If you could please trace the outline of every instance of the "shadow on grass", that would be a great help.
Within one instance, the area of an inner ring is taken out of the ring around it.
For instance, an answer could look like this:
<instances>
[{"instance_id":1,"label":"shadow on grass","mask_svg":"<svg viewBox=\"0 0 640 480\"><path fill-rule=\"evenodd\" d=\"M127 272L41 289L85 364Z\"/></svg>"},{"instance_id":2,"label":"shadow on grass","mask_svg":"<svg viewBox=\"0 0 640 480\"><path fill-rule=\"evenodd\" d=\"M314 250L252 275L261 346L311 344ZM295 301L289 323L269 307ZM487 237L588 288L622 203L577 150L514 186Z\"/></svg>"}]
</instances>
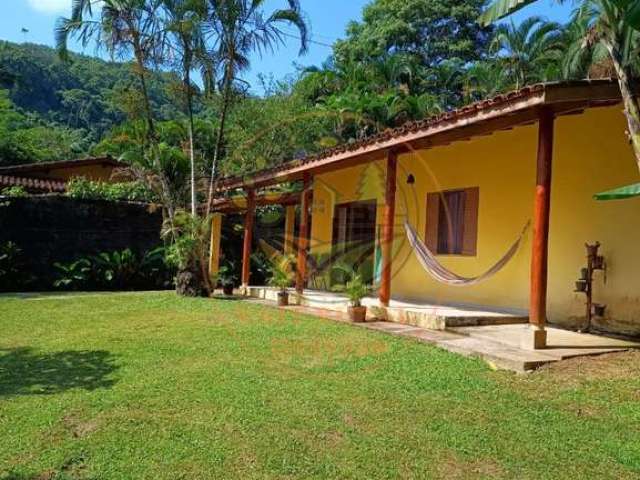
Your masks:
<instances>
[{"instance_id":1,"label":"shadow on grass","mask_svg":"<svg viewBox=\"0 0 640 480\"><path fill-rule=\"evenodd\" d=\"M17 395L50 395L76 388L88 390L113 387L115 381L109 377L118 369L114 355L106 351L65 351L53 353L38 353L30 348L17 348L8 350L0 350L0 396Z\"/></svg>"},{"instance_id":2,"label":"shadow on grass","mask_svg":"<svg viewBox=\"0 0 640 480\"><path fill-rule=\"evenodd\" d=\"M7 476L0 476L0 480L86 480L90 480L95 477L87 477L85 458L84 454L80 453L72 456L65 461L59 468L49 470L36 474L23 473L14 471L9 472Z\"/></svg>"}]
</instances>

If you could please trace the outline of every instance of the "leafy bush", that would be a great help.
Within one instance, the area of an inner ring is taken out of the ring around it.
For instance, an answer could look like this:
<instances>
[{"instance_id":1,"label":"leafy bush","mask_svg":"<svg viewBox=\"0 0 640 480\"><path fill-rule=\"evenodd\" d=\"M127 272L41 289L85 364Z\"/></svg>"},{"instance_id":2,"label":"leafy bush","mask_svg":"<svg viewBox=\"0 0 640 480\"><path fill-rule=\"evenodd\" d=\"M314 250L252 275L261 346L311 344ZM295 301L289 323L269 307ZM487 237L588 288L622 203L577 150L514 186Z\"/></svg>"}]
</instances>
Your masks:
<instances>
[{"instance_id":1,"label":"leafy bush","mask_svg":"<svg viewBox=\"0 0 640 480\"><path fill-rule=\"evenodd\" d=\"M8 187L1 190L0 193L1 196L12 197L17 198L29 196L27 192L22 186L11 186L13 187Z\"/></svg>"},{"instance_id":2,"label":"leafy bush","mask_svg":"<svg viewBox=\"0 0 640 480\"><path fill-rule=\"evenodd\" d=\"M25 274L23 252L14 242L9 241L0 245L0 291L15 291L27 286L34 280L30 275Z\"/></svg>"},{"instance_id":3,"label":"leafy bush","mask_svg":"<svg viewBox=\"0 0 640 480\"><path fill-rule=\"evenodd\" d=\"M226 264L221 266L218 272L212 280L212 284L217 286L217 284L223 287L235 286L238 281L238 277L235 273L236 268L234 262L227 262Z\"/></svg>"},{"instance_id":4,"label":"leafy bush","mask_svg":"<svg viewBox=\"0 0 640 480\"><path fill-rule=\"evenodd\" d=\"M98 284L111 289L121 290L131 288L135 282L139 267L139 262L134 253L129 248L122 251L103 252L92 258L94 272L97 277Z\"/></svg>"},{"instance_id":5,"label":"leafy bush","mask_svg":"<svg viewBox=\"0 0 640 480\"><path fill-rule=\"evenodd\" d=\"M172 283L173 271L165 262L165 250L163 246L147 252L141 259L129 249L120 251L104 252L92 257L82 258L66 264L60 263L53 264L58 271L58 278L54 283L54 287L65 290L128 290L161 289L171 288Z\"/></svg>"},{"instance_id":6,"label":"leafy bush","mask_svg":"<svg viewBox=\"0 0 640 480\"><path fill-rule=\"evenodd\" d=\"M352 267L347 264L339 263L333 266L333 270L340 272L347 279L345 284L340 284L336 285L331 289L334 291L344 293L348 296L352 306L357 307L361 306L361 300L370 293L371 287L363 280L363 276L359 273L355 272Z\"/></svg>"},{"instance_id":7,"label":"leafy bush","mask_svg":"<svg viewBox=\"0 0 640 480\"><path fill-rule=\"evenodd\" d=\"M293 269L293 265L295 261L295 257L292 255L284 255L276 257L271 263L270 270L271 276L269 280L269 285L279 288L281 292L285 292L288 287L293 283L295 277L295 273Z\"/></svg>"},{"instance_id":8,"label":"leafy bush","mask_svg":"<svg viewBox=\"0 0 640 480\"><path fill-rule=\"evenodd\" d=\"M79 290L88 289L91 277L91 262L87 259L79 259L79 260L66 264L57 262L53 265L58 271L58 279L54 281L53 286L56 288L64 290Z\"/></svg>"},{"instance_id":9,"label":"leafy bush","mask_svg":"<svg viewBox=\"0 0 640 480\"><path fill-rule=\"evenodd\" d=\"M83 177L75 177L68 182L67 187L67 195L72 198L81 199L120 201L156 202L156 197L142 182L109 183L98 181L94 181L88 180Z\"/></svg>"},{"instance_id":10,"label":"leafy bush","mask_svg":"<svg viewBox=\"0 0 640 480\"><path fill-rule=\"evenodd\" d=\"M178 272L175 281L177 291L180 295L189 296L195 296L208 295L213 291L208 272L208 266L209 246L211 219L194 216L184 211L178 211L172 222L167 221L163 227L162 236L169 244L166 253L166 260L168 264L176 268Z\"/></svg>"}]
</instances>

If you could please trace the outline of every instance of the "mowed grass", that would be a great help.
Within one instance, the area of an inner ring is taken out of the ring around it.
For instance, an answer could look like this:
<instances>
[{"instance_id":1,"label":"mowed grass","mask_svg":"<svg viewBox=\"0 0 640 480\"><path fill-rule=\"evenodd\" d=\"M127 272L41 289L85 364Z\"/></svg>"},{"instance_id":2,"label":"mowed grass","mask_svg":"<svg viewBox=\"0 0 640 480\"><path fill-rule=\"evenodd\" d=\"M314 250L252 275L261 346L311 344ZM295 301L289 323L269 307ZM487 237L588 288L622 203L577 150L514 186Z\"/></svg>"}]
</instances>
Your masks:
<instances>
[{"instance_id":1,"label":"mowed grass","mask_svg":"<svg viewBox=\"0 0 640 480\"><path fill-rule=\"evenodd\" d=\"M173 293L146 293L0 298L0 479L118 479L299 478L552 478L640 478L640 356L628 354L572 362L527 376L493 371L480 361L460 357L423 344L333 322L263 307L244 301L178 299Z\"/></svg>"}]
</instances>

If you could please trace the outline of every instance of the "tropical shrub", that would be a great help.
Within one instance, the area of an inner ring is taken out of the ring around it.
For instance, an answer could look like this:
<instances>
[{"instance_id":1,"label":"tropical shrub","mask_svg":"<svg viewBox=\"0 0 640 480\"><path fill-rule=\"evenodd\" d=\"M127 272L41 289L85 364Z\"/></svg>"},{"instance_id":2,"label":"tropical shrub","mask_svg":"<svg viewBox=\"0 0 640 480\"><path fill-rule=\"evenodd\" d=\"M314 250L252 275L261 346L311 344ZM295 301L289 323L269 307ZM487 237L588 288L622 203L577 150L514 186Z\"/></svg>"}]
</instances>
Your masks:
<instances>
[{"instance_id":1,"label":"tropical shrub","mask_svg":"<svg viewBox=\"0 0 640 480\"><path fill-rule=\"evenodd\" d=\"M0 245L0 291L14 291L19 290L31 283L33 279L30 275L25 274L23 253L21 248L13 242L9 241Z\"/></svg>"},{"instance_id":2,"label":"tropical shrub","mask_svg":"<svg viewBox=\"0 0 640 480\"><path fill-rule=\"evenodd\" d=\"M139 262L135 254L129 248L121 251L103 252L92 258L92 269L98 280L98 285L104 286L109 289L122 290L132 288L136 280L139 270Z\"/></svg>"},{"instance_id":3,"label":"tropical shrub","mask_svg":"<svg viewBox=\"0 0 640 480\"><path fill-rule=\"evenodd\" d=\"M365 282L361 273L359 273L347 264L342 263L338 263L332 269L343 275L346 280L344 284L333 285L332 290L336 292L345 293L348 297L352 306L357 307L361 306L361 300L370 293L371 287Z\"/></svg>"},{"instance_id":4,"label":"tropical shrub","mask_svg":"<svg viewBox=\"0 0 640 480\"><path fill-rule=\"evenodd\" d=\"M29 196L27 192L22 186L13 186L5 188L0 191L0 196L10 197L17 198Z\"/></svg>"},{"instance_id":5,"label":"tropical shrub","mask_svg":"<svg viewBox=\"0 0 640 480\"><path fill-rule=\"evenodd\" d=\"M53 286L58 289L74 291L88 289L91 277L91 262L87 259L80 259L67 264L56 262L54 266L58 272L58 278L54 281Z\"/></svg>"},{"instance_id":6,"label":"tropical shrub","mask_svg":"<svg viewBox=\"0 0 640 480\"><path fill-rule=\"evenodd\" d=\"M238 282L238 277L235 272L236 272L236 267L234 262L228 262L220 267L218 272L212 280L212 284L217 286L219 284L222 288L229 287L234 287Z\"/></svg>"},{"instance_id":7,"label":"tropical shrub","mask_svg":"<svg viewBox=\"0 0 640 480\"><path fill-rule=\"evenodd\" d=\"M282 292L286 292L286 289L292 285L295 277L295 273L293 267L295 260L294 255L281 255L283 256L278 256L272 260L269 270L270 272L269 285L276 287Z\"/></svg>"},{"instance_id":8,"label":"tropical shrub","mask_svg":"<svg viewBox=\"0 0 640 480\"><path fill-rule=\"evenodd\" d=\"M166 289L172 287L173 270L165 261L165 250L163 246L145 253L141 258L129 249L120 251L104 252L94 256L78 259L72 262L54 264L57 271L57 278L53 285L56 289L69 290L96 290L119 291Z\"/></svg>"},{"instance_id":9,"label":"tropical shrub","mask_svg":"<svg viewBox=\"0 0 640 480\"><path fill-rule=\"evenodd\" d=\"M166 221L163 227L162 235L168 243L165 257L168 264L177 269L177 274L175 279L176 289L179 294L186 296L199 296L206 295L212 292L208 271L208 263L210 232L211 221L209 216L204 218L192 215L184 211L178 211L172 220Z\"/></svg>"},{"instance_id":10,"label":"tropical shrub","mask_svg":"<svg viewBox=\"0 0 640 480\"><path fill-rule=\"evenodd\" d=\"M70 180L67 186L67 196L75 199L92 200L126 201L147 202L157 202L157 197L140 181L117 183L109 183L98 181L92 181L82 177L77 177Z\"/></svg>"}]
</instances>

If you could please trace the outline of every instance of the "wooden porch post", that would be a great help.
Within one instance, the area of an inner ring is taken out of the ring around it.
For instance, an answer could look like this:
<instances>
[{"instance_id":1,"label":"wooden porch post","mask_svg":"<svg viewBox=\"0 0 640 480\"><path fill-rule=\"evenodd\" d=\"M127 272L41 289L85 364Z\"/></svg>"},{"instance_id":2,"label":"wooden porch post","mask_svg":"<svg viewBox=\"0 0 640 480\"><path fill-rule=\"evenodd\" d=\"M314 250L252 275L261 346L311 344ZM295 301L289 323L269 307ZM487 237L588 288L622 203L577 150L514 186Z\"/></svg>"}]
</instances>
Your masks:
<instances>
[{"instance_id":1,"label":"wooden porch post","mask_svg":"<svg viewBox=\"0 0 640 480\"><path fill-rule=\"evenodd\" d=\"M307 251L309 244L309 212L312 189L311 178L310 174L305 174L304 181L303 191L301 195L300 216L300 229L298 243L298 253L296 279L296 291L302 295L305 286L307 261Z\"/></svg>"},{"instance_id":2,"label":"wooden porch post","mask_svg":"<svg viewBox=\"0 0 640 480\"><path fill-rule=\"evenodd\" d=\"M218 213L214 213L212 216L211 225L210 250L209 261L209 276L215 275L219 272L220 254L221 231L222 223L222 215Z\"/></svg>"},{"instance_id":3,"label":"wooden porch post","mask_svg":"<svg viewBox=\"0 0 640 480\"><path fill-rule=\"evenodd\" d=\"M393 246L395 219L395 201L396 189L397 167L397 154L392 151L387 152L386 173L385 201L383 209L383 219L381 245L382 263L382 268L379 295L380 304L384 307L388 307L391 299L391 283Z\"/></svg>"},{"instance_id":4,"label":"wooden porch post","mask_svg":"<svg viewBox=\"0 0 640 480\"><path fill-rule=\"evenodd\" d=\"M247 208L244 225L244 238L242 262L242 286L245 293L247 295L250 279L250 259L253 235L253 228L255 212L255 192L252 188L247 191Z\"/></svg>"},{"instance_id":5,"label":"wooden porch post","mask_svg":"<svg viewBox=\"0 0 640 480\"><path fill-rule=\"evenodd\" d=\"M295 220L295 206L285 206L285 221L284 244L284 254L286 255L293 254L294 250L294 242Z\"/></svg>"},{"instance_id":6,"label":"wooden porch post","mask_svg":"<svg viewBox=\"0 0 640 480\"><path fill-rule=\"evenodd\" d=\"M524 346L530 349L541 349L546 347L547 333L545 329L547 318L548 244L549 236L553 146L554 140L554 114L550 109L545 108L540 111L539 122L537 168L537 175L534 210L534 220L531 265L530 301L529 318L531 329L524 341Z\"/></svg>"}]
</instances>

